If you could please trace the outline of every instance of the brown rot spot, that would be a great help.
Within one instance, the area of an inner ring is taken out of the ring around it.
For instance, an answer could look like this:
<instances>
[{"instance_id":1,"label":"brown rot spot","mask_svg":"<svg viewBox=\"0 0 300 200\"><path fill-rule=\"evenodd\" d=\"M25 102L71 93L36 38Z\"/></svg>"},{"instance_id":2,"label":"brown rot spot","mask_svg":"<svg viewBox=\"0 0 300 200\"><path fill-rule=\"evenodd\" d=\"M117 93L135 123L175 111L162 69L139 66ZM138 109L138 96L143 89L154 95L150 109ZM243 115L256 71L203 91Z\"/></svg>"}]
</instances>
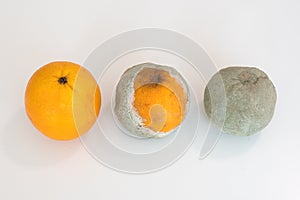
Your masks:
<instances>
[{"instance_id":1,"label":"brown rot spot","mask_svg":"<svg viewBox=\"0 0 300 200\"><path fill-rule=\"evenodd\" d=\"M68 81L67 82L67 77L60 77L58 80L59 83L63 85L67 83Z\"/></svg>"},{"instance_id":2,"label":"brown rot spot","mask_svg":"<svg viewBox=\"0 0 300 200\"><path fill-rule=\"evenodd\" d=\"M250 72L244 71L240 73L238 77L238 81L239 79L241 83L245 85L246 84L255 84L258 80L258 78L256 74Z\"/></svg>"},{"instance_id":3,"label":"brown rot spot","mask_svg":"<svg viewBox=\"0 0 300 200\"><path fill-rule=\"evenodd\" d=\"M154 70L156 71L152 71L150 76L149 77L151 83L158 84L162 83L164 81L164 77L163 76L165 75L163 70Z\"/></svg>"}]
</instances>

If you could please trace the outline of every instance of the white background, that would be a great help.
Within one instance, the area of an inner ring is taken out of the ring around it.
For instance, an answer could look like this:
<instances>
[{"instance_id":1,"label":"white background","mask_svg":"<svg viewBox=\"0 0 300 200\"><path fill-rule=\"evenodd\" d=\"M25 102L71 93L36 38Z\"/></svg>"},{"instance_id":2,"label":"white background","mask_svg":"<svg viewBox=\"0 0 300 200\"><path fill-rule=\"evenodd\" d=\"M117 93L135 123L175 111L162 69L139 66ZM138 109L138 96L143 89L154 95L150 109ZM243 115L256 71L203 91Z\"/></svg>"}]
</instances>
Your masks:
<instances>
[{"instance_id":1,"label":"white background","mask_svg":"<svg viewBox=\"0 0 300 200\"><path fill-rule=\"evenodd\" d=\"M300 158L299 107L300 98L299 87L300 3L296 0L279 1L265 0L190 1L134 0L119 1L105 0L86 1L64 0L41 1L35 0L21 1L11 0L0 0L0 55L1 71L0 87L1 95L0 112L0 199L27 199L31 200L46 199L144 199L194 199L217 200L221 199L238 200L258 199L267 200L289 200L300 199ZM37 68L51 61L58 60L68 60L82 64L91 51L107 39L122 32L143 27L154 27L174 30L189 37L204 47L218 68L233 65L251 65L258 66L266 72L274 83L279 94L274 118L266 129L256 136L243 138L227 135L223 135L212 154L203 161L197 159L201 147L196 142L181 159L170 167L152 174L140 175L123 174L102 166L87 153L78 140L67 142L57 142L44 137L32 127L24 112L24 93L27 81Z\"/></svg>"}]
</instances>

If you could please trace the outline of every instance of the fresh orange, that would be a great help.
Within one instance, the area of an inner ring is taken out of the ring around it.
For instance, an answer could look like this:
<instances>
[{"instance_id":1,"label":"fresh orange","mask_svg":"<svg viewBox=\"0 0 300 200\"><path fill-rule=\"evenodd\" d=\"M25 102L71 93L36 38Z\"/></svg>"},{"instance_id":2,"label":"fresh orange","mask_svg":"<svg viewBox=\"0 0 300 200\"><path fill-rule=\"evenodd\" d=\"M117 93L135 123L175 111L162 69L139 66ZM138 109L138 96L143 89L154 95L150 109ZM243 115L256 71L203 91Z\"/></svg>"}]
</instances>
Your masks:
<instances>
[{"instance_id":1,"label":"fresh orange","mask_svg":"<svg viewBox=\"0 0 300 200\"><path fill-rule=\"evenodd\" d=\"M62 61L60 62L53 62L46 65L37 70L30 79L27 85L25 93L25 106L28 117L36 128L45 135L53 139L60 140L69 140L74 139L87 132L95 122L99 114L101 103L101 96L98 84L88 70L78 64Z\"/></svg>"}]
</instances>

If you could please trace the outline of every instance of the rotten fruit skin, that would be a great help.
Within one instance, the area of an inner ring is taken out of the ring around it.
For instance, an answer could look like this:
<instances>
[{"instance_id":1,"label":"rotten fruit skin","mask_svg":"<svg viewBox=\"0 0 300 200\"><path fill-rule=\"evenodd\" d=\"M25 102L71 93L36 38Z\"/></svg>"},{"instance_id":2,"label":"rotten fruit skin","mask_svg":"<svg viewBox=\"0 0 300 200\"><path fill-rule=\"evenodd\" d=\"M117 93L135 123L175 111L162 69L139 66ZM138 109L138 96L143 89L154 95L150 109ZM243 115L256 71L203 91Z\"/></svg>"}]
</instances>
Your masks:
<instances>
[{"instance_id":1,"label":"rotten fruit skin","mask_svg":"<svg viewBox=\"0 0 300 200\"><path fill-rule=\"evenodd\" d=\"M136 65L126 70L122 75L116 87L114 113L115 117L121 126L132 135L140 137L153 137L160 138L165 136L177 129L184 119L187 111L188 99L188 88L186 83L182 76L172 67L164 66L151 63L144 63L142 64Z\"/></svg>"},{"instance_id":2,"label":"rotten fruit skin","mask_svg":"<svg viewBox=\"0 0 300 200\"><path fill-rule=\"evenodd\" d=\"M205 89L204 96L204 104L206 113L213 123L220 127L223 132L236 135L245 136L251 135L258 132L267 126L273 117L277 96L274 85L265 73L259 69L254 67L229 67L222 69L213 76L208 83Z\"/></svg>"}]
</instances>

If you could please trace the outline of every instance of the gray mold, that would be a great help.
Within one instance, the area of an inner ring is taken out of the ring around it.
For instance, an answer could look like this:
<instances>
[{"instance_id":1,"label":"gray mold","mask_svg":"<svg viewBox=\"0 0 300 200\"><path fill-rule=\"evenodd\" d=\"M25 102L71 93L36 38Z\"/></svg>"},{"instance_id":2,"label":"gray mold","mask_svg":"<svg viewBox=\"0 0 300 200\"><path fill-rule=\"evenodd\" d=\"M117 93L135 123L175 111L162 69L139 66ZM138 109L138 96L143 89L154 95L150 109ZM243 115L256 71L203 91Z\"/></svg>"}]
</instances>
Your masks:
<instances>
[{"instance_id":1,"label":"gray mold","mask_svg":"<svg viewBox=\"0 0 300 200\"><path fill-rule=\"evenodd\" d=\"M205 110L208 116L212 121L214 123L221 128L223 132L237 135L246 136L251 135L265 128L271 120L273 116L277 97L275 88L271 81L265 73L257 68L251 67L229 67L221 70L212 77L205 88L204 101Z\"/></svg>"}]
</instances>

